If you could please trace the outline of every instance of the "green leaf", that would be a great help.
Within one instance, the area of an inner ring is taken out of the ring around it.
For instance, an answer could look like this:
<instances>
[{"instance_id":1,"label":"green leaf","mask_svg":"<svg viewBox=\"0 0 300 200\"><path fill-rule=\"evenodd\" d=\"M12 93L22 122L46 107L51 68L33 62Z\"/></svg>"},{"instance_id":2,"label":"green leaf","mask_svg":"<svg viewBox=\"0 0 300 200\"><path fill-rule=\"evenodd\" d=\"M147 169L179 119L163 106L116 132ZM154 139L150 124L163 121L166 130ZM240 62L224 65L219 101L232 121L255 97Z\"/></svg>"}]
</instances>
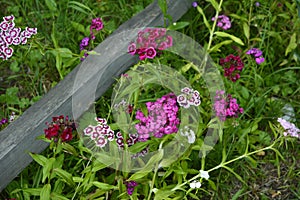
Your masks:
<instances>
[{"instance_id":1,"label":"green leaf","mask_svg":"<svg viewBox=\"0 0 300 200\"><path fill-rule=\"evenodd\" d=\"M161 9L164 16L167 14L167 4L166 0L158 0L158 4L160 8Z\"/></svg>"},{"instance_id":2,"label":"green leaf","mask_svg":"<svg viewBox=\"0 0 300 200\"><path fill-rule=\"evenodd\" d=\"M72 8L87 15L91 14L89 13L93 14L93 11L87 6L83 4L76 1L69 1L68 6L68 8Z\"/></svg>"},{"instance_id":3,"label":"green leaf","mask_svg":"<svg viewBox=\"0 0 300 200\"><path fill-rule=\"evenodd\" d=\"M197 196L191 192L187 194L194 199L199 200L200 200L198 196Z\"/></svg>"},{"instance_id":4,"label":"green leaf","mask_svg":"<svg viewBox=\"0 0 300 200\"><path fill-rule=\"evenodd\" d=\"M41 191L40 195L40 199L45 200L50 200L51 186L50 184L46 184L46 186L45 184Z\"/></svg>"},{"instance_id":5,"label":"green leaf","mask_svg":"<svg viewBox=\"0 0 300 200\"><path fill-rule=\"evenodd\" d=\"M176 22L172 24L167 28L170 30L177 30L182 29L190 24L189 22Z\"/></svg>"},{"instance_id":6,"label":"green leaf","mask_svg":"<svg viewBox=\"0 0 300 200\"><path fill-rule=\"evenodd\" d=\"M54 171L54 173L58 175L63 181L69 185L74 187L75 185L74 180L73 182L72 176L71 174L64 170L59 168L56 168L52 171Z\"/></svg>"},{"instance_id":7,"label":"green leaf","mask_svg":"<svg viewBox=\"0 0 300 200\"><path fill-rule=\"evenodd\" d=\"M296 33L292 33L294 34L291 36L289 44L287 48L286 47L285 56L286 56L295 49L297 48L296 37Z\"/></svg>"},{"instance_id":8,"label":"green leaf","mask_svg":"<svg viewBox=\"0 0 300 200\"><path fill-rule=\"evenodd\" d=\"M96 181L93 181L92 184L102 190L106 190L117 189L119 188L116 186L111 185L104 183Z\"/></svg>"},{"instance_id":9,"label":"green leaf","mask_svg":"<svg viewBox=\"0 0 300 200\"><path fill-rule=\"evenodd\" d=\"M22 189L22 191L29 194L33 196L40 196L41 192L43 188L26 188Z\"/></svg>"},{"instance_id":10,"label":"green leaf","mask_svg":"<svg viewBox=\"0 0 300 200\"><path fill-rule=\"evenodd\" d=\"M34 160L35 161L39 164L44 167L48 161L49 160L45 157L41 155L32 153L29 153L30 155Z\"/></svg>"},{"instance_id":11,"label":"green leaf","mask_svg":"<svg viewBox=\"0 0 300 200\"><path fill-rule=\"evenodd\" d=\"M58 10L57 9L57 5L55 1L56 0L45 0L45 2L47 6L49 9L49 10L54 11Z\"/></svg>"},{"instance_id":12,"label":"green leaf","mask_svg":"<svg viewBox=\"0 0 300 200\"><path fill-rule=\"evenodd\" d=\"M79 183L83 182L83 178L79 177L74 177L72 178L75 183Z\"/></svg>"},{"instance_id":13,"label":"green leaf","mask_svg":"<svg viewBox=\"0 0 300 200\"><path fill-rule=\"evenodd\" d=\"M208 179L208 182L210 186L211 186L213 190L217 191L217 188L215 184L212 180Z\"/></svg>"},{"instance_id":14,"label":"green leaf","mask_svg":"<svg viewBox=\"0 0 300 200\"><path fill-rule=\"evenodd\" d=\"M62 143L62 148L69 153L70 153L76 157L78 156L78 153L75 148L71 145L67 143Z\"/></svg>"},{"instance_id":15,"label":"green leaf","mask_svg":"<svg viewBox=\"0 0 300 200\"><path fill-rule=\"evenodd\" d=\"M10 66L10 70L14 72L15 72L15 73L20 71L20 69L19 65L17 61L15 61L11 63Z\"/></svg>"},{"instance_id":16,"label":"green leaf","mask_svg":"<svg viewBox=\"0 0 300 200\"><path fill-rule=\"evenodd\" d=\"M55 50L60 56L65 58L66 57L71 58L72 56L72 51L70 49L66 48L56 48Z\"/></svg>"},{"instance_id":17,"label":"green leaf","mask_svg":"<svg viewBox=\"0 0 300 200\"><path fill-rule=\"evenodd\" d=\"M159 149L157 154L153 155L144 167L139 171L133 174L128 180L137 180L145 176L151 172L155 165L156 164L162 159L163 155L163 149Z\"/></svg>"},{"instance_id":18,"label":"green leaf","mask_svg":"<svg viewBox=\"0 0 300 200\"><path fill-rule=\"evenodd\" d=\"M215 9L215 10L220 12L222 9L220 8L219 7L218 3L214 0L207 0L205 1L210 2Z\"/></svg>"},{"instance_id":19,"label":"green leaf","mask_svg":"<svg viewBox=\"0 0 300 200\"><path fill-rule=\"evenodd\" d=\"M202 8L199 7L201 6L197 6L197 8L198 12L202 15L204 23L208 29L209 31L210 32L211 32L211 28L209 22L208 22L206 17L202 9Z\"/></svg>"},{"instance_id":20,"label":"green leaf","mask_svg":"<svg viewBox=\"0 0 300 200\"><path fill-rule=\"evenodd\" d=\"M128 148L131 153L137 153L143 150L144 149L149 145L150 141L149 139L148 141L144 142L139 142L135 144Z\"/></svg>"},{"instance_id":21,"label":"green leaf","mask_svg":"<svg viewBox=\"0 0 300 200\"><path fill-rule=\"evenodd\" d=\"M71 20L71 26L72 24L73 28L77 29L75 30L82 33L85 33L85 29L83 25L79 23L72 21Z\"/></svg>"},{"instance_id":22,"label":"green leaf","mask_svg":"<svg viewBox=\"0 0 300 200\"><path fill-rule=\"evenodd\" d=\"M46 178L50 178L52 167L53 169L53 163L55 162L55 158L51 157L53 158L48 159L48 160L45 164L43 168L43 174L42 183L44 183L46 179Z\"/></svg>"},{"instance_id":23,"label":"green leaf","mask_svg":"<svg viewBox=\"0 0 300 200\"><path fill-rule=\"evenodd\" d=\"M211 48L210 48L209 52L214 52L221 51L219 50L220 48L221 47L224 45L227 45L232 43L232 40L227 40L223 41L215 45Z\"/></svg>"},{"instance_id":24,"label":"green leaf","mask_svg":"<svg viewBox=\"0 0 300 200\"><path fill-rule=\"evenodd\" d=\"M217 32L219 31L215 32L215 36L216 35L220 37L227 37L231 39L237 43L241 45L245 45L244 44L241 39L237 37L232 35L225 32Z\"/></svg>"},{"instance_id":25,"label":"green leaf","mask_svg":"<svg viewBox=\"0 0 300 200\"><path fill-rule=\"evenodd\" d=\"M250 37L250 29L248 23L244 22L243 24L243 28L244 34L247 39L248 41Z\"/></svg>"},{"instance_id":26,"label":"green leaf","mask_svg":"<svg viewBox=\"0 0 300 200\"><path fill-rule=\"evenodd\" d=\"M236 173L230 168L226 166L223 165L222 167L226 169L236 176L236 178L240 180L240 181L246 185L246 183L242 178L241 176Z\"/></svg>"},{"instance_id":27,"label":"green leaf","mask_svg":"<svg viewBox=\"0 0 300 200\"><path fill-rule=\"evenodd\" d=\"M53 192L51 194L51 200L69 200L69 199L57 193Z\"/></svg>"},{"instance_id":28,"label":"green leaf","mask_svg":"<svg viewBox=\"0 0 300 200\"><path fill-rule=\"evenodd\" d=\"M160 189L156 191L155 194L154 200L160 200L165 199L167 198L175 192L176 191L166 190Z\"/></svg>"}]
</instances>

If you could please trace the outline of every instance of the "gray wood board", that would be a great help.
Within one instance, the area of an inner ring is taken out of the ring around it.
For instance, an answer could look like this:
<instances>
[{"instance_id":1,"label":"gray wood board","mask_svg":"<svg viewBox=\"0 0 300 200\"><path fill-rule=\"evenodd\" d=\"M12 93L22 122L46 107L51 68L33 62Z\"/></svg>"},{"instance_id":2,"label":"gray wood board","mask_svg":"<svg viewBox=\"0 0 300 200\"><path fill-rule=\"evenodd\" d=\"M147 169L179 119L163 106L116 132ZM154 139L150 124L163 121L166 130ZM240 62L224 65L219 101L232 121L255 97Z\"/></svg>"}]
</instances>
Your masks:
<instances>
[{"instance_id":1,"label":"gray wood board","mask_svg":"<svg viewBox=\"0 0 300 200\"><path fill-rule=\"evenodd\" d=\"M118 77L130 67L138 61L137 57L120 53L127 49L128 42L138 34L131 29L146 27L157 26L163 26L163 16L156 1L142 11L120 26L117 30L94 49L99 55L90 55L61 81L37 102L23 113L17 120L10 124L7 128L0 132L0 192L33 160L28 154L29 152L40 153L48 146L48 143L35 139L41 135L46 127L45 122L50 122L53 116L62 115L68 115L73 118L74 109L76 109L76 115L82 114L88 105L74 105L74 96L81 99L93 94L96 100L114 83L116 77ZM177 21L191 6L193 0L168 0L168 13L173 17L173 21ZM99 80L99 74L103 77Z\"/></svg>"}]
</instances>

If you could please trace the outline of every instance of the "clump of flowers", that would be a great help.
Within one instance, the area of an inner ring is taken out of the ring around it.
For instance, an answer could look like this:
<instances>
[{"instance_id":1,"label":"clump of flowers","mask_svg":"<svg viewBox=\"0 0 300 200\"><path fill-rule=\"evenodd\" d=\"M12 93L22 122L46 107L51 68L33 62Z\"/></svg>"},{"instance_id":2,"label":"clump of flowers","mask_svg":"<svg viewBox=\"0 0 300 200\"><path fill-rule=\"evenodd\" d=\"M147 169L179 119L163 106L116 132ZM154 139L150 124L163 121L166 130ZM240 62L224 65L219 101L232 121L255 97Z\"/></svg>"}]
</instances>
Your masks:
<instances>
[{"instance_id":1,"label":"clump of flowers","mask_svg":"<svg viewBox=\"0 0 300 200\"><path fill-rule=\"evenodd\" d=\"M285 130L284 135L285 136L289 136L293 137L300 138L300 129L296 127L296 125L290 122L289 122L282 118L278 118L278 120L277 120Z\"/></svg>"},{"instance_id":2,"label":"clump of flowers","mask_svg":"<svg viewBox=\"0 0 300 200\"><path fill-rule=\"evenodd\" d=\"M229 17L225 15L220 15L219 17L218 15L217 22L217 26L225 30L229 29L230 27L231 29L231 23ZM210 20L214 21L217 19L214 17Z\"/></svg>"},{"instance_id":3,"label":"clump of flowers","mask_svg":"<svg viewBox=\"0 0 300 200\"><path fill-rule=\"evenodd\" d=\"M163 137L165 134L169 134L176 133L178 130L177 125L181 123L177 116L178 110L179 109L176 103L176 95L172 93L169 94L165 95L161 98L156 100L156 102L147 102L146 104L148 112L148 116L145 116L142 111L138 110L135 117L136 119L140 120L140 123L136 124L135 127L138 133L138 141L147 141L152 134L154 137L159 138Z\"/></svg>"},{"instance_id":4,"label":"clump of flowers","mask_svg":"<svg viewBox=\"0 0 300 200\"><path fill-rule=\"evenodd\" d=\"M88 37L84 37L81 41L79 47L80 45L80 51L84 51L84 57L81 58L81 62L82 61L88 56L88 47L91 40L95 40L95 34L101 30L102 30L104 26L101 18L94 18L96 19L92 19L92 20L90 28L90 36Z\"/></svg>"},{"instance_id":5,"label":"clump of flowers","mask_svg":"<svg viewBox=\"0 0 300 200\"><path fill-rule=\"evenodd\" d=\"M246 54L251 55L254 57L257 64L260 64L265 61L265 59L262 54L262 51L260 49L254 48L252 48L246 52Z\"/></svg>"},{"instance_id":6,"label":"clump of flowers","mask_svg":"<svg viewBox=\"0 0 300 200\"><path fill-rule=\"evenodd\" d=\"M90 125L83 130L84 134L88 136L95 142L96 146L103 148L107 143L109 141L113 141L115 138L114 132L107 123L106 119L102 118L95 118L96 122L97 120L97 125L95 126Z\"/></svg>"},{"instance_id":7,"label":"clump of flowers","mask_svg":"<svg viewBox=\"0 0 300 200\"><path fill-rule=\"evenodd\" d=\"M220 91L216 91L216 95L214 99L215 101L214 105L214 109L216 113L216 115L221 121L225 121L226 119L226 117L233 117L237 118L239 113L243 113L243 108L242 108L237 104L237 100L230 95L231 94L225 95L225 91L221 90Z\"/></svg>"},{"instance_id":8,"label":"clump of flowers","mask_svg":"<svg viewBox=\"0 0 300 200\"><path fill-rule=\"evenodd\" d=\"M235 56L231 54L225 58L221 58L220 60L220 64L224 69L224 76L231 80L231 81L236 82L240 77L240 73L244 67L244 64L239 56Z\"/></svg>"},{"instance_id":9,"label":"clump of flowers","mask_svg":"<svg viewBox=\"0 0 300 200\"><path fill-rule=\"evenodd\" d=\"M131 195L133 194L135 187L139 184L135 181L126 181L125 183L128 195L132 196Z\"/></svg>"},{"instance_id":10,"label":"clump of flowers","mask_svg":"<svg viewBox=\"0 0 300 200\"><path fill-rule=\"evenodd\" d=\"M31 38L31 36L37 34L37 28L32 28L26 27L25 30L21 31L21 28L17 27L15 27L14 19L15 19L13 15L9 15L11 16L7 16L3 17L3 21L0 24L0 57L4 60L6 60L10 58L13 54L14 50L10 46L10 45L14 45L16 46L21 44L25 44L27 43L27 39Z\"/></svg>"},{"instance_id":11,"label":"clump of flowers","mask_svg":"<svg viewBox=\"0 0 300 200\"><path fill-rule=\"evenodd\" d=\"M45 136L46 138L51 140L52 138L56 142L60 139L64 142L66 142L71 141L73 137L72 133L76 130L75 122L71 120L70 121L68 116L64 117L64 115L60 115L52 118L52 122L50 123L46 122L46 125L49 127L46 129L44 129Z\"/></svg>"},{"instance_id":12,"label":"clump of flowers","mask_svg":"<svg viewBox=\"0 0 300 200\"><path fill-rule=\"evenodd\" d=\"M178 95L177 97L177 101L179 105L185 108L189 108L191 105L198 106L199 106L201 102L200 97L199 91L191 89L187 87L186 87L182 89L181 90L182 94Z\"/></svg>"},{"instance_id":13,"label":"clump of flowers","mask_svg":"<svg viewBox=\"0 0 300 200\"><path fill-rule=\"evenodd\" d=\"M143 60L147 58L153 59L157 54L157 53L170 47L173 45L173 40L172 36L166 34L166 29L162 28L147 28L138 32L138 36L135 42L131 42L128 47L128 53L132 55L138 54L140 60Z\"/></svg>"}]
</instances>

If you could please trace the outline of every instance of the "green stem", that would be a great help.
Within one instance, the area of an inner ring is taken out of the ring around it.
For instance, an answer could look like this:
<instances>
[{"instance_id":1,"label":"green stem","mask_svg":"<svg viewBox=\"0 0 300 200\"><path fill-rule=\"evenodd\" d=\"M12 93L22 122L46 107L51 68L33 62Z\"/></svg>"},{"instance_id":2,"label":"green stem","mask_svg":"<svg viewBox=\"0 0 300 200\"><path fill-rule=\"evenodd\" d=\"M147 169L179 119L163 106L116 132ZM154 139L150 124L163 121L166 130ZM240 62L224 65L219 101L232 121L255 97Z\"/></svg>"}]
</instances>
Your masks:
<instances>
[{"instance_id":1,"label":"green stem","mask_svg":"<svg viewBox=\"0 0 300 200\"><path fill-rule=\"evenodd\" d=\"M74 199L78 191L79 186L80 188L81 183L78 183L77 187L76 188L73 196L71 200L75 200ZM87 167L88 167L91 161L92 157L92 154L91 157L88 162L86 166ZM83 178L84 174L82 174L81 178Z\"/></svg>"},{"instance_id":2,"label":"green stem","mask_svg":"<svg viewBox=\"0 0 300 200\"><path fill-rule=\"evenodd\" d=\"M206 172L210 172L223 167L231 163L254 154L259 153L259 152L268 150L273 149L273 147L277 142L280 139L278 138L279 139L275 140L273 144L267 147L260 149L257 150L249 153L246 153L238 157L233 159L226 162L222 162L218 165L213 168L210 169ZM189 180L172 189L172 191L174 191L179 188L180 188L184 185L192 181L201 177L200 175L200 173L198 174Z\"/></svg>"},{"instance_id":3,"label":"green stem","mask_svg":"<svg viewBox=\"0 0 300 200\"><path fill-rule=\"evenodd\" d=\"M150 189L149 194L147 199L150 200L151 198L152 193L153 189L153 188L157 174L158 168L158 163L157 161L155 168L154 174L152 180Z\"/></svg>"}]
</instances>

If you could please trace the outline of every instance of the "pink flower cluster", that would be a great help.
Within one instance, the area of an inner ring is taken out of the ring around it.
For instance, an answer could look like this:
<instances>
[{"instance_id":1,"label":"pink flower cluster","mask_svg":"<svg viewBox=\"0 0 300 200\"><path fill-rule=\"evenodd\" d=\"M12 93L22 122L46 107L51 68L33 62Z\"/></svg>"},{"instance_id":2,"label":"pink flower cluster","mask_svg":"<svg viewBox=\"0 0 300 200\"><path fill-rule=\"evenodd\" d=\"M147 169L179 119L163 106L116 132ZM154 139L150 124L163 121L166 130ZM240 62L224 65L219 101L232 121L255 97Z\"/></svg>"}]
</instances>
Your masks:
<instances>
[{"instance_id":1,"label":"pink flower cluster","mask_svg":"<svg viewBox=\"0 0 300 200\"><path fill-rule=\"evenodd\" d=\"M216 113L216 115L221 121L225 121L226 119L226 117L235 117L237 118L239 113L243 113L243 108L239 107L238 103L237 105L237 100L234 98L229 94L226 96L224 91L222 90L218 91L216 91L216 95L214 99L215 101L214 105L214 109Z\"/></svg>"},{"instance_id":2,"label":"pink flower cluster","mask_svg":"<svg viewBox=\"0 0 300 200\"><path fill-rule=\"evenodd\" d=\"M89 37L85 37L81 40L80 47L80 51L86 50L89 45L89 43L91 40L95 40L95 33L103 29L104 25L103 26L103 22L101 18L96 18L92 20L90 28L90 35ZM88 55L88 54L86 51L84 54L84 58L83 56L81 59L82 62Z\"/></svg>"},{"instance_id":3,"label":"pink flower cluster","mask_svg":"<svg viewBox=\"0 0 300 200\"><path fill-rule=\"evenodd\" d=\"M231 29L231 23L229 17L228 17L225 15L220 15L219 17L218 15L217 22L217 26L225 30L229 29L230 27ZM213 16L212 21L214 21L217 19L214 17Z\"/></svg>"},{"instance_id":4,"label":"pink flower cluster","mask_svg":"<svg viewBox=\"0 0 300 200\"><path fill-rule=\"evenodd\" d=\"M166 29L162 28L147 28L138 32L138 37L135 42L131 42L129 46L128 47L128 53L132 55L138 54L140 60L143 60L147 58L153 59L157 54L158 51L161 51L172 46L173 44L173 40L172 36L166 34Z\"/></svg>"},{"instance_id":5,"label":"pink flower cluster","mask_svg":"<svg viewBox=\"0 0 300 200\"><path fill-rule=\"evenodd\" d=\"M285 136L289 136L293 137L300 138L300 129L296 127L294 123L289 122L282 118L278 118L278 120L277 120L285 130L284 135Z\"/></svg>"},{"instance_id":6,"label":"pink flower cluster","mask_svg":"<svg viewBox=\"0 0 300 200\"><path fill-rule=\"evenodd\" d=\"M138 141L147 141L152 133L155 138L161 138L165 134L169 134L176 133L178 130L177 125L181 123L177 116L178 110L179 109L176 103L176 95L172 93L169 94L165 95L161 98L156 100L156 102L147 102L146 104L148 112L148 116L145 116L142 111L138 110L135 117L136 119L140 120L140 123L136 124L135 127L138 133Z\"/></svg>"},{"instance_id":7,"label":"pink flower cluster","mask_svg":"<svg viewBox=\"0 0 300 200\"><path fill-rule=\"evenodd\" d=\"M83 130L84 134L88 136L95 142L96 146L101 147L105 147L108 141L113 141L115 138L114 132L107 123L106 119L100 118L95 118L98 124L95 126L90 125Z\"/></svg>"},{"instance_id":8,"label":"pink flower cluster","mask_svg":"<svg viewBox=\"0 0 300 200\"><path fill-rule=\"evenodd\" d=\"M221 58L220 60L220 64L224 69L224 76L231 80L231 81L235 82L240 78L240 74L239 74L242 70L244 68L244 64L239 56L235 56L231 54L225 58Z\"/></svg>"},{"instance_id":9,"label":"pink flower cluster","mask_svg":"<svg viewBox=\"0 0 300 200\"><path fill-rule=\"evenodd\" d=\"M46 124L49 127L46 129L44 129L45 136L47 139L51 139L53 138L56 143L60 137L61 138L63 142L71 141L73 137L72 134L72 132L76 130L76 127L74 121L71 120L70 121L68 116L65 117L62 115L55 117L52 118L52 122L49 124L47 121Z\"/></svg>"},{"instance_id":10,"label":"pink flower cluster","mask_svg":"<svg viewBox=\"0 0 300 200\"><path fill-rule=\"evenodd\" d=\"M0 57L4 60L6 60L11 57L14 51L10 46L11 45L27 44L27 39L31 38L31 36L37 34L37 28L32 28L26 27L25 30L21 31L21 28L15 27L14 19L15 19L13 15L10 16L7 16L3 17L4 22L3 20L0 24Z\"/></svg>"},{"instance_id":11,"label":"pink flower cluster","mask_svg":"<svg viewBox=\"0 0 300 200\"><path fill-rule=\"evenodd\" d=\"M196 90L191 89L187 87L186 87L182 89L181 90L182 94L178 95L177 97L177 101L179 105L185 108L189 108L191 105L198 106L199 106L201 102L199 92Z\"/></svg>"},{"instance_id":12,"label":"pink flower cluster","mask_svg":"<svg viewBox=\"0 0 300 200\"><path fill-rule=\"evenodd\" d=\"M251 49L246 52L246 54L251 55L255 57L255 60L257 64L260 64L265 61L265 59L262 54L262 51L261 50L256 48L253 48Z\"/></svg>"}]
</instances>

